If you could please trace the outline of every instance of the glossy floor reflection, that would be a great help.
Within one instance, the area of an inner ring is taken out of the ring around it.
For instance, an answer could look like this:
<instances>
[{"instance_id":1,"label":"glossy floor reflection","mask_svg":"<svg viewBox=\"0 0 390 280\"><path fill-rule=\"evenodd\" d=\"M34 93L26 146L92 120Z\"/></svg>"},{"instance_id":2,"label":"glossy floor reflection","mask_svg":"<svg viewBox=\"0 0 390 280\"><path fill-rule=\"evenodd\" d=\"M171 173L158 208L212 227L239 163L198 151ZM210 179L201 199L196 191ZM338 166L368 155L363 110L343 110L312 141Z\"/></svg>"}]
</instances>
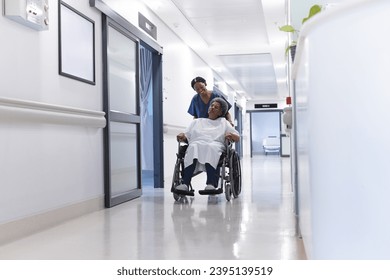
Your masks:
<instances>
[{"instance_id":1,"label":"glossy floor reflection","mask_svg":"<svg viewBox=\"0 0 390 280\"><path fill-rule=\"evenodd\" d=\"M89 214L44 231L0 247L0 259L151 259L265 259L270 260L293 259L305 259L302 241L297 237L296 223L293 211L294 200L290 182L290 159L277 156L256 156L242 160L243 189L239 198L227 202L223 194L218 196L203 196L197 195L180 202L175 202L169 189L170 179L165 190L144 188L144 195L139 199L108 209ZM201 174L194 178L193 184L196 190L203 188L204 176Z\"/></svg>"}]
</instances>

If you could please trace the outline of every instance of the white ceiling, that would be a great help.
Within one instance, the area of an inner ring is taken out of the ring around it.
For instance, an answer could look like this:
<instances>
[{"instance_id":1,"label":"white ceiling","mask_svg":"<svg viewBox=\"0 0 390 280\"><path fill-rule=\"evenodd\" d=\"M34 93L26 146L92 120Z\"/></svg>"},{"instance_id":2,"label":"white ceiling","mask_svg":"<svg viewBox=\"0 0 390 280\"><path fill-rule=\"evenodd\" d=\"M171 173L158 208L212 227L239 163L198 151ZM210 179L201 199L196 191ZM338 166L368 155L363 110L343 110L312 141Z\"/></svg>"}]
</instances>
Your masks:
<instances>
[{"instance_id":1,"label":"white ceiling","mask_svg":"<svg viewBox=\"0 0 390 280\"><path fill-rule=\"evenodd\" d=\"M230 89L252 101L272 101L283 100L288 95L287 78L287 62L284 50L287 42L287 35L279 31L277 27L286 23L287 19L286 4L287 0L140 0L145 4L205 61L228 85ZM128 3L132 1L116 0Z\"/></svg>"}]
</instances>

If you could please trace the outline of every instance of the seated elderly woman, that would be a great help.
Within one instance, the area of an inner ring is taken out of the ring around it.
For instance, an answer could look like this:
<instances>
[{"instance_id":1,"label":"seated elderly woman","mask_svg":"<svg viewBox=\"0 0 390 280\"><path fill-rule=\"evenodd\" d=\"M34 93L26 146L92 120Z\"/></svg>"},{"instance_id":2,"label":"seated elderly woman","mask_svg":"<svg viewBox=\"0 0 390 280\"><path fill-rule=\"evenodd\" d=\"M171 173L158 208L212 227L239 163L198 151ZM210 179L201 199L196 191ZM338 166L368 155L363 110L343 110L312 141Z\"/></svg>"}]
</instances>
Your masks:
<instances>
[{"instance_id":1,"label":"seated elderly woman","mask_svg":"<svg viewBox=\"0 0 390 280\"><path fill-rule=\"evenodd\" d=\"M177 135L177 140L181 142L188 142L188 146L184 160L183 184L177 186L176 190L188 192L192 176L195 170L207 171L207 178L205 190L214 190L218 187L219 173L218 165L220 157L225 148L225 139L230 140L235 142L239 141L240 137L238 133L224 117L228 109L226 101L221 98L214 98L211 103L208 112L208 118L204 118L194 119L185 132Z\"/></svg>"}]
</instances>

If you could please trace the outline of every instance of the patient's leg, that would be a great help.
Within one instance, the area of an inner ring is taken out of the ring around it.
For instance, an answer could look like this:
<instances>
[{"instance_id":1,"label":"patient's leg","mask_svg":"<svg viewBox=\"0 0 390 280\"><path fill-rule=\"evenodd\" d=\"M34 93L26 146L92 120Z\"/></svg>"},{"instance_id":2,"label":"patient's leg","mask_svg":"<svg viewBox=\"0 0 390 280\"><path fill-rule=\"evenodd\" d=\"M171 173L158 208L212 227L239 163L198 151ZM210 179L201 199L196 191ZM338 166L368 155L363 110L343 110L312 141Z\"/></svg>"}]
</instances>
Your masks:
<instances>
[{"instance_id":1,"label":"patient's leg","mask_svg":"<svg viewBox=\"0 0 390 280\"><path fill-rule=\"evenodd\" d=\"M187 185L188 186L190 185L192 177L196 167L197 161L198 160L194 159L192 164L186 167L183 172L183 184Z\"/></svg>"},{"instance_id":2,"label":"patient's leg","mask_svg":"<svg viewBox=\"0 0 390 280\"><path fill-rule=\"evenodd\" d=\"M220 171L220 167L216 167L218 168L216 169L213 167L208 163L205 164L207 175L207 179L206 183L207 185L211 185L215 187L219 186L218 185L219 175Z\"/></svg>"}]
</instances>

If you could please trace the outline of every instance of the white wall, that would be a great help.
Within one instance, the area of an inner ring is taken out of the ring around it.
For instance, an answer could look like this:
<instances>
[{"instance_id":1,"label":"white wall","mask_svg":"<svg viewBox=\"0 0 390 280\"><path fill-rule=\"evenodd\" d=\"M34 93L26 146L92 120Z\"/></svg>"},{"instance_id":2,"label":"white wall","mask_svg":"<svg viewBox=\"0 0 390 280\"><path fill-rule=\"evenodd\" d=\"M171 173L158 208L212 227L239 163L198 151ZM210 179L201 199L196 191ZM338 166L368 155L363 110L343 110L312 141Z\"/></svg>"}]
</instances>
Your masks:
<instances>
[{"instance_id":1,"label":"white wall","mask_svg":"<svg viewBox=\"0 0 390 280\"><path fill-rule=\"evenodd\" d=\"M37 31L15 22L3 16L0 17L1 27L0 31L3 38L1 46L1 60L0 71L3 83L0 96L30 100L63 105L83 108L93 110L101 110L101 69L101 31L100 16L98 12L91 8L86 1L69 0L65 1L88 17L95 21L96 49L96 72L97 84L94 86L67 78L58 75L58 0L51 0L49 11L50 26L48 31ZM2 13L3 6L0 7Z\"/></svg>"},{"instance_id":2,"label":"white wall","mask_svg":"<svg viewBox=\"0 0 390 280\"><path fill-rule=\"evenodd\" d=\"M388 50L380 46L389 46L390 40L381 27L390 25L390 2L386 0L371 0L343 6L317 16L302 29L300 45L295 64L297 119L298 171L300 226L307 254L310 259L390 259L390 227L388 221L390 189L388 176L390 169L388 162L390 151L390 135L387 122L390 86L388 80L390 57Z\"/></svg>"},{"instance_id":3,"label":"white wall","mask_svg":"<svg viewBox=\"0 0 390 280\"><path fill-rule=\"evenodd\" d=\"M54 0L50 3L49 15L50 26L48 31L37 31L17 23L3 16L3 6L0 4L0 35L2 39L0 46L0 75L1 79L0 98L0 168L1 172L0 181L1 197L0 224L97 198L103 198L102 128L105 124L102 108L101 49L101 15L89 6L88 1L70 0L66 2L95 21L96 41L96 85L94 86L58 75L58 2Z\"/></svg>"}]
</instances>

